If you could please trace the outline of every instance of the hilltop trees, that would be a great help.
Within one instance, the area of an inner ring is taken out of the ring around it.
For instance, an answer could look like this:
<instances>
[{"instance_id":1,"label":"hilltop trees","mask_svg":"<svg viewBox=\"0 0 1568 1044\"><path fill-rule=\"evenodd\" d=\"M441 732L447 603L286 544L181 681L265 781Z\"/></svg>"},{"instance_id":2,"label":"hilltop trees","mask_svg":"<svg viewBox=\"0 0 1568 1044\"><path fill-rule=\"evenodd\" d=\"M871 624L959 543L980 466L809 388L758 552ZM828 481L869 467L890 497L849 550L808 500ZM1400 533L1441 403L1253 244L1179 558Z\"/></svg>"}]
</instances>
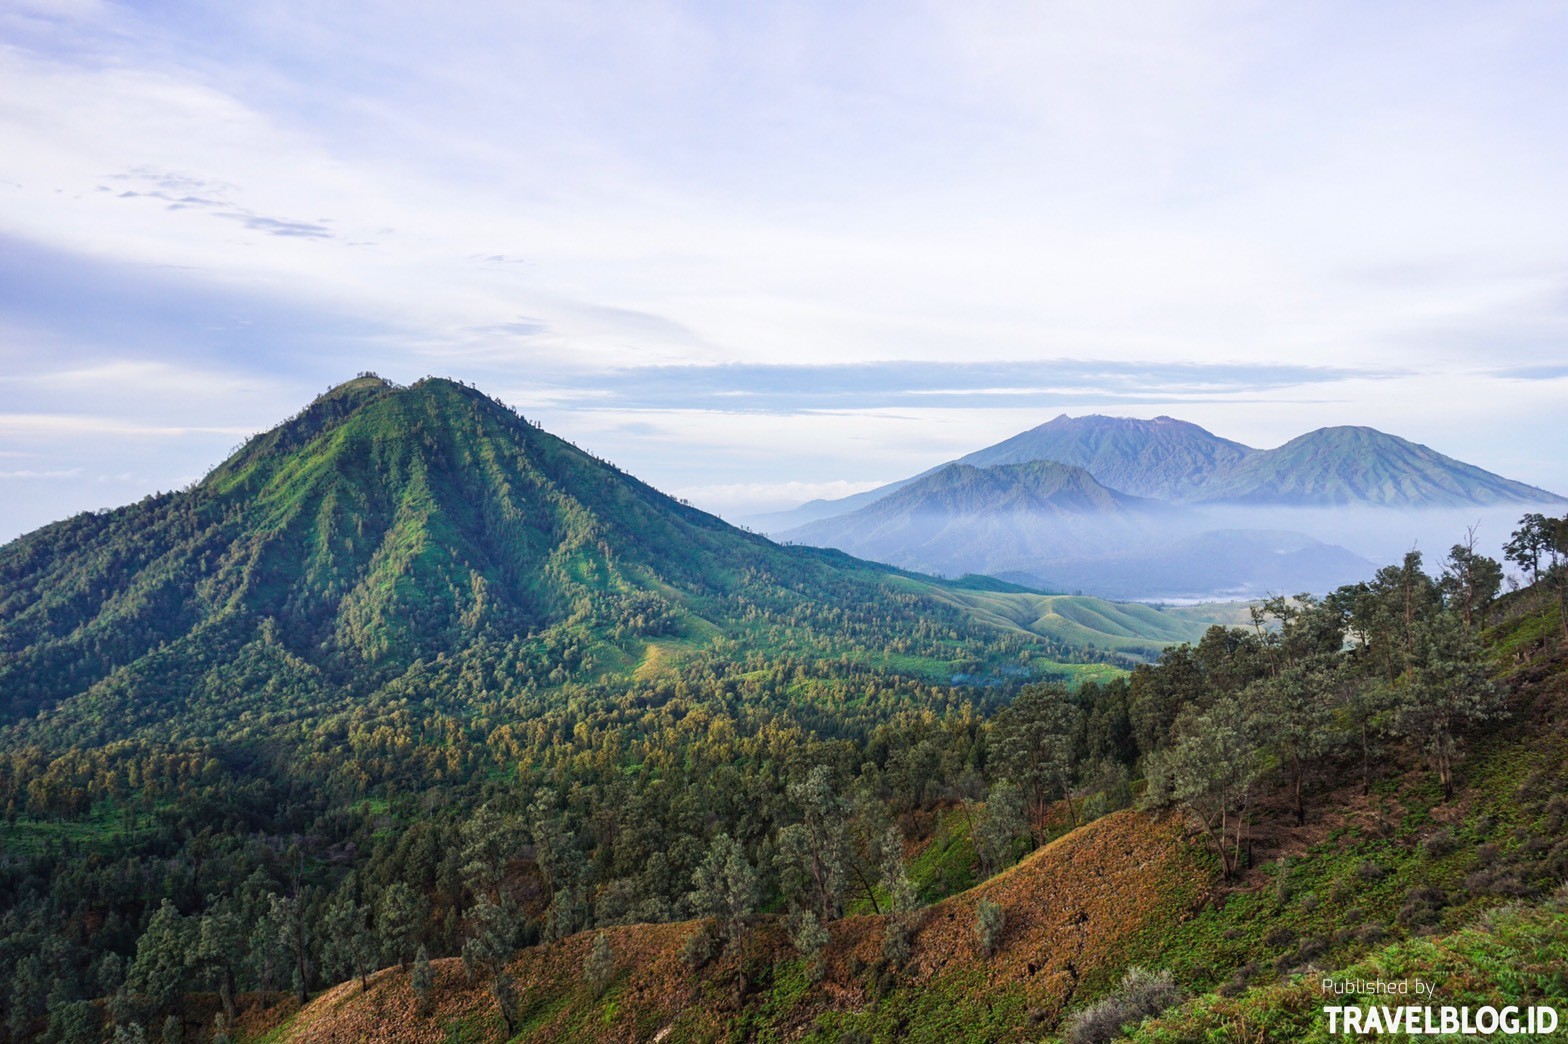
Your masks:
<instances>
[{"instance_id":1,"label":"hilltop trees","mask_svg":"<svg viewBox=\"0 0 1568 1044\"><path fill-rule=\"evenodd\" d=\"M787 789L790 802L799 810L800 822L781 828L777 834L778 865L781 887L791 904L806 906L823 923L840 917L849 857L846 824L848 807L833 789L830 772L826 766L819 765L811 769L803 781L790 784Z\"/></svg>"},{"instance_id":2,"label":"hilltop trees","mask_svg":"<svg viewBox=\"0 0 1568 1044\"><path fill-rule=\"evenodd\" d=\"M1452 614L1441 614L1429 621L1422 635L1422 655L1412 665L1409 675L1396 691L1394 731L1416 743L1427 756L1447 799L1452 799L1454 791L1454 767L1459 755L1462 734L1467 728L1500 715L1502 708L1501 694L1487 676L1476 641Z\"/></svg>"},{"instance_id":3,"label":"hilltop trees","mask_svg":"<svg viewBox=\"0 0 1568 1044\"><path fill-rule=\"evenodd\" d=\"M1476 530L1473 526L1467 531L1464 543L1453 545L1444 563L1439 585L1445 604L1458 612L1467 631L1472 631L1477 625L1477 613L1494 600L1501 588L1503 577L1502 567L1496 560L1476 552Z\"/></svg>"},{"instance_id":4,"label":"hilltop trees","mask_svg":"<svg viewBox=\"0 0 1568 1044\"><path fill-rule=\"evenodd\" d=\"M1064 799L1074 826L1078 824L1072 794L1081 757L1082 713L1069 702L1067 690L1061 685L1027 686L995 720L992 729L992 747L998 775L1018 786L1024 795L1036 844L1044 842L1047 816L1052 801Z\"/></svg>"},{"instance_id":5,"label":"hilltop trees","mask_svg":"<svg viewBox=\"0 0 1568 1044\"><path fill-rule=\"evenodd\" d=\"M1521 519L1520 528L1514 531L1505 549L1506 557L1528 572L1532 581L1538 581L1544 577L1556 593L1564 639L1568 641L1568 517L1553 519L1538 513L1529 513Z\"/></svg>"},{"instance_id":6,"label":"hilltop trees","mask_svg":"<svg viewBox=\"0 0 1568 1044\"><path fill-rule=\"evenodd\" d=\"M1236 874L1243 860L1249 807L1269 777L1284 777L1296 823L1306 822L1311 779L1341 779L1345 762L1354 758L1363 792L1370 788L1374 750L1381 738L1398 741L1428 762L1447 798L1452 798L1466 731L1503 713L1500 693L1489 679L1477 636L1501 583L1499 563L1475 551L1474 531L1450 551L1439 579L1428 575L1414 550L1364 583L1346 586L1319 600L1306 595L1269 599L1254 610L1254 634L1211 630L1198 647L1168 651L1158 664L1137 669L1130 685L1129 708L1148 785L1146 803L1176 802L1200 824L1227 877Z\"/></svg>"},{"instance_id":7,"label":"hilltop trees","mask_svg":"<svg viewBox=\"0 0 1568 1044\"><path fill-rule=\"evenodd\" d=\"M1529 574L1529 579L1533 582L1539 579L1544 558L1548 569L1556 565L1559 555L1564 553L1558 537L1559 520L1552 519L1540 513L1527 513L1521 518L1519 528L1514 531L1504 548L1506 558L1519 566Z\"/></svg>"},{"instance_id":8,"label":"hilltop trees","mask_svg":"<svg viewBox=\"0 0 1568 1044\"><path fill-rule=\"evenodd\" d=\"M1254 789L1265 766L1256 733L1256 723L1238 699L1224 696L1204 712L1188 706L1178 716L1171 745L1151 758L1149 765L1150 781L1148 801L1155 804L1172 799L1190 812L1203 829L1221 863L1225 878L1233 877L1240 865L1247 826L1247 812L1254 795Z\"/></svg>"},{"instance_id":9,"label":"hilltop trees","mask_svg":"<svg viewBox=\"0 0 1568 1044\"><path fill-rule=\"evenodd\" d=\"M728 834L718 834L709 846L708 854L693 876L693 888L687 900L694 913L714 918L718 929L731 946L741 941L747 923L756 911L757 897L756 875L743 850Z\"/></svg>"}]
</instances>

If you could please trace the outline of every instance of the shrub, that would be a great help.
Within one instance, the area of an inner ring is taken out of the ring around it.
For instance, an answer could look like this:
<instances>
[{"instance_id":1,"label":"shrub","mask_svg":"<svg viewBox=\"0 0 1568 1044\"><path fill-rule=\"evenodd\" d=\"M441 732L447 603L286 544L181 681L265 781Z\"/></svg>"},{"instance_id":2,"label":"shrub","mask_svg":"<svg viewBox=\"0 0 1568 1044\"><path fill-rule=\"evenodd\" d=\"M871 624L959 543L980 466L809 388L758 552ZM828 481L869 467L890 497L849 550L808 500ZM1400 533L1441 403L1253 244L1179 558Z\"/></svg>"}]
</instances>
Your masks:
<instances>
[{"instance_id":1,"label":"shrub","mask_svg":"<svg viewBox=\"0 0 1568 1044\"><path fill-rule=\"evenodd\" d=\"M1440 918L1440 912L1445 904L1445 896L1441 891L1428 887L1417 887L1410 891L1397 916L1399 923L1409 928L1438 924Z\"/></svg>"},{"instance_id":2,"label":"shrub","mask_svg":"<svg viewBox=\"0 0 1568 1044\"><path fill-rule=\"evenodd\" d=\"M909 960L912 952L911 941L912 929L907 919L899 915L890 915L885 926L883 941L883 953L891 968L902 968Z\"/></svg>"},{"instance_id":3,"label":"shrub","mask_svg":"<svg viewBox=\"0 0 1568 1044\"><path fill-rule=\"evenodd\" d=\"M602 991L614 974L614 958L607 936L601 931L595 935L592 943L583 963L583 977L586 984L597 993Z\"/></svg>"},{"instance_id":4,"label":"shrub","mask_svg":"<svg viewBox=\"0 0 1568 1044\"><path fill-rule=\"evenodd\" d=\"M788 923L791 941L796 950L807 962L807 973L812 982L820 981L824 972L824 953L831 940L828 931L810 910L802 909L795 912Z\"/></svg>"},{"instance_id":5,"label":"shrub","mask_svg":"<svg viewBox=\"0 0 1568 1044\"><path fill-rule=\"evenodd\" d=\"M721 942L717 935L711 922L704 922L687 939L682 947L682 960L689 969L695 971L700 969L710 962L718 955Z\"/></svg>"},{"instance_id":6,"label":"shrub","mask_svg":"<svg viewBox=\"0 0 1568 1044\"><path fill-rule=\"evenodd\" d=\"M1121 1035L1123 1027L1157 1015L1181 1001L1182 995L1169 971L1152 972L1139 967L1129 968L1116 992L1070 1016L1063 1026L1063 1038L1070 1044L1107 1044Z\"/></svg>"},{"instance_id":7,"label":"shrub","mask_svg":"<svg viewBox=\"0 0 1568 1044\"><path fill-rule=\"evenodd\" d=\"M1000 905L992 901L982 899L977 906L974 928L975 938L980 952L987 957L994 955L999 947L1001 938L1005 925L1005 913Z\"/></svg>"},{"instance_id":8,"label":"shrub","mask_svg":"<svg viewBox=\"0 0 1568 1044\"><path fill-rule=\"evenodd\" d=\"M1265 944L1271 948L1276 949L1288 946L1295 942L1296 934L1294 930L1288 926L1281 925L1271 930L1264 938Z\"/></svg>"}]
</instances>

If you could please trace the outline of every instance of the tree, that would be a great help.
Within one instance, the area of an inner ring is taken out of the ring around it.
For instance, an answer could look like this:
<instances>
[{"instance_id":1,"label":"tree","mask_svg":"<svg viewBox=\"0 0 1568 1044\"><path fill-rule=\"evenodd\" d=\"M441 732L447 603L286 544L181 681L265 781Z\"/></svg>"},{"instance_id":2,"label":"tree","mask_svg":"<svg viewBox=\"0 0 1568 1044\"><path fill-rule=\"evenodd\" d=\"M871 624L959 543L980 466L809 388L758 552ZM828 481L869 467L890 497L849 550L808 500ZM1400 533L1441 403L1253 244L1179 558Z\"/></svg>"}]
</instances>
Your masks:
<instances>
[{"instance_id":1,"label":"tree","mask_svg":"<svg viewBox=\"0 0 1568 1044\"><path fill-rule=\"evenodd\" d=\"M1370 583L1357 586L1348 613L1350 627L1365 642L1361 657L1391 684L1412 669L1418 656L1422 621L1442 608L1442 596L1437 584L1422 571L1422 554L1412 551L1405 554L1402 565L1382 567ZM1347 597L1342 595L1334 600L1342 603Z\"/></svg>"},{"instance_id":2,"label":"tree","mask_svg":"<svg viewBox=\"0 0 1568 1044\"><path fill-rule=\"evenodd\" d=\"M1464 542L1453 545L1445 562L1439 585L1446 605L1459 613L1467 631L1473 630L1475 616L1494 600L1501 588L1503 573L1501 565L1494 559L1476 552L1476 527L1472 526L1467 530Z\"/></svg>"},{"instance_id":3,"label":"tree","mask_svg":"<svg viewBox=\"0 0 1568 1044\"><path fill-rule=\"evenodd\" d=\"M1550 556L1553 565L1559 552L1554 539L1553 521L1541 513L1528 513L1521 517L1519 529L1514 530L1504 548L1505 558L1517 564L1530 575L1531 583L1538 579L1543 556Z\"/></svg>"},{"instance_id":4,"label":"tree","mask_svg":"<svg viewBox=\"0 0 1568 1044\"><path fill-rule=\"evenodd\" d=\"M512 954L515 940L515 920L504 907L482 896L465 917L465 937L461 954L470 978L492 978Z\"/></svg>"},{"instance_id":5,"label":"tree","mask_svg":"<svg viewBox=\"0 0 1568 1044\"><path fill-rule=\"evenodd\" d=\"M792 905L807 904L823 922L833 921L840 915L848 855L845 825L845 803L833 790L829 769L819 765L811 770L805 780L788 786L788 797L800 812L801 822L784 827L777 834L778 862L782 886Z\"/></svg>"},{"instance_id":6,"label":"tree","mask_svg":"<svg viewBox=\"0 0 1568 1044\"><path fill-rule=\"evenodd\" d=\"M368 989L368 975L374 968L377 949L376 940L370 929L367 909L353 899L351 878L330 904L323 918L324 948L323 958L328 974L333 978L359 978L362 993Z\"/></svg>"},{"instance_id":7,"label":"tree","mask_svg":"<svg viewBox=\"0 0 1568 1044\"><path fill-rule=\"evenodd\" d=\"M268 986L278 986L286 982L292 985L300 1004L307 1000L312 968L310 962L311 939L307 911L308 904L304 893L285 897L268 895L266 908L252 933L251 956L258 979Z\"/></svg>"},{"instance_id":8,"label":"tree","mask_svg":"<svg viewBox=\"0 0 1568 1044\"><path fill-rule=\"evenodd\" d=\"M187 959L188 965L199 972L198 977L218 991L224 1013L231 1022L235 1015L236 974L243 952L243 924L234 903L228 899L216 904L201 916L196 929L193 947Z\"/></svg>"},{"instance_id":9,"label":"tree","mask_svg":"<svg viewBox=\"0 0 1568 1044\"><path fill-rule=\"evenodd\" d=\"M1363 795L1369 794L1374 739L1382 727L1382 722L1391 705L1389 685L1379 677L1364 675L1351 659L1342 657L1330 668L1326 681L1328 702L1337 720L1354 738L1361 756L1361 791Z\"/></svg>"},{"instance_id":10,"label":"tree","mask_svg":"<svg viewBox=\"0 0 1568 1044\"><path fill-rule=\"evenodd\" d=\"M490 989L505 1024L507 1039L514 1034L519 1014L519 997L516 982L506 970L502 969L496 972L491 980Z\"/></svg>"},{"instance_id":11,"label":"tree","mask_svg":"<svg viewBox=\"0 0 1568 1044\"><path fill-rule=\"evenodd\" d=\"M1253 725L1239 700L1226 695L1204 713L1188 707L1176 721L1172 746L1149 761L1150 784L1145 798L1151 802L1174 799L1200 824L1219 858L1224 876L1231 879L1239 868L1247 813L1253 788L1264 767L1261 749L1255 738Z\"/></svg>"},{"instance_id":12,"label":"tree","mask_svg":"<svg viewBox=\"0 0 1568 1044\"><path fill-rule=\"evenodd\" d=\"M1014 858L1016 840L1030 830L1023 794L1015 784L1004 780L993 784L988 792L985 804L971 819L972 837L982 870L989 876L1011 865Z\"/></svg>"},{"instance_id":13,"label":"tree","mask_svg":"<svg viewBox=\"0 0 1568 1044\"><path fill-rule=\"evenodd\" d=\"M464 884L471 896L489 898L493 903L501 899L500 891L507 863L517 848L518 832L516 825L487 805L483 805L462 824L460 835L459 863Z\"/></svg>"},{"instance_id":14,"label":"tree","mask_svg":"<svg viewBox=\"0 0 1568 1044\"><path fill-rule=\"evenodd\" d=\"M136 954L129 971L128 984L133 991L143 995L153 1010L161 1011L170 1008L181 998L185 983L187 954L191 945L190 926L168 899L164 899L137 943Z\"/></svg>"},{"instance_id":15,"label":"tree","mask_svg":"<svg viewBox=\"0 0 1568 1044\"><path fill-rule=\"evenodd\" d=\"M1071 797L1079 760L1078 734L1081 714L1068 700L1066 689L1058 684L1026 687L993 722L992 743L999 776L1017 784L1025 795L1036 844L1044 843L1046 821L1051 803L1058 798L1065 799L1074 827L1078 819Z\"/></svg>"},{"instance_id":16,"label":"tree","mask_svg":"<svg viewBox=\"0 0 1568 1044\"><path fill-rule=\"evenodd\" d=\"M1429 622L1423 637L1424 654L1410 678L1396 691L1395 732L1417 744L1426 753L1447 800L1452 800L1454 768L1461 755L1461 737L1464 730L1477 723L1500 716L1503 711L1503 696L1487 676L1476 640L1463 627L1456 614L1443 613Z\"/></svg>"},{"instance_id":17,"label":"tree","mask_svg":"<svg viewBox=\"0 0 1568 1044\"><path fill-rule=\"evenodd\" d=\"M418 944L420 931L425 915L425 901L403 881L395 881L383 890L376 908L376 923L383 954L388 959L397 963L401 969L406 969L409 957Z\"/></svg>"},{"instance_id":18,"label":"tree","mask_svg":"<svg viewBox=\"0 0 1568 1044\"><path fill-rule=\"evenodd\" d=\"M426 947L421 943L416 952L410 974L410 986L415 998L417 1009L420 1014L426 1014L430 1010L434 992L434 978Z\"/></svg>"},{"instance_id":19,"label":"tree","mask_svg":"<svg viewBox=\"0 0 1568 1044\"><path fill-rule=\"evenodd\" d=\"M813 981L819 981L825 969L823 955L831 940L830 934L810 909L800 908L793 912L787 922L791 941L797 952L808 961L808 972Z\"/></svg>"},{"instance_id":20,"label":"tree","mask_svg":"<svg viewBox=\"0 0 1568 1044\"><path fill-rule=\"evenodd\" d=\"M1276 676L1257 683L1248 691L1256 715L1267 721L1269 742L1290 775L1294 816L1298 826L1305 823L1304 782L1307 767L1328 749L1332 741L1331 725L1333 709L1329 701L1329 666L1320 662L1307 666L1292 664L1284 667Z\"/></svg>"},{"instance_id":21,"label":"tree","mask_svg":"<svg viewBox=\"0 0 1568 1044\"><path fill-rule=\"evenodd\" d=\"M910 954L910 940L914 926L913 914L918 905L918 898L908 874L903 852L903 838L896 827L889 825L880 844L881 858L880 886L887 899L887 914L884 935L884 954L893 965L900 966L908 961Z\"/></svg>"},{"instance_id":22,"label":"tree","mask_svg":"<svg viewBox=\"0 0 1568 1044\"><path fill-rule=\"evenodd\" d=\"M713 917L726 940L732 944L737 943L742 937L748 922L755 912L757 901L757 885L755 871L738 843L727 834L719 834L713 840L703 862L693 874L693 888L687 898L688 903L699 916Z\"/></svg>"},{"instance_id":23,"label":"tree","mask_svg":"<svg viewBox=\"0 0 1568 1044\"><path fill-rule=\"evenodd\" d=\"M483 896L470 910L465 920L467 936L462 947L462 959L471 979L476 977L486 980L506 1024L508 1038L513 1034L517 1015L517 987L506 969L506 962L512 955L516 936L515 919L505 907Z\"/></svg>"}]
</instances>

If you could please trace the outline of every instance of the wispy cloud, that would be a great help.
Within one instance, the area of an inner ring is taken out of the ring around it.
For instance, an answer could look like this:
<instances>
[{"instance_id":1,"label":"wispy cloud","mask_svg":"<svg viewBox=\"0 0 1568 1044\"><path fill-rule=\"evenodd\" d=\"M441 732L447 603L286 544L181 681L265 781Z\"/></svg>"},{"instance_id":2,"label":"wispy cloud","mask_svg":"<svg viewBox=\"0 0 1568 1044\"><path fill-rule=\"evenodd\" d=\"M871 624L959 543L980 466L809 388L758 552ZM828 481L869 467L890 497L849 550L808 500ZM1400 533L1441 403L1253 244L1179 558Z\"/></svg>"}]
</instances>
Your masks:
<instances>
[{"instance_id":1,"label":"wispy cloud","mask_svg":"<svg viewBox=\"0 0 1568 1044\"><path fill-rule=\"evenodd\" d=\"M77 467L76 468L45 470L22 469L18 470L0 470L0 479L25 479L74 478L80 476L83 472L83 468Z\"/></svg>"},{"instance_id":2,"label":"wispy cloud","mask_svg":"<svg viewBox=\"0 0 1568 1044\"><path fill-rule=\"evenodd\" d=\"M1376 381L1408 376L1410 371L1245 362L1217 363L1122 362L1066 358L1021 362L885 362L830 365L778 365L650 366L584 374L562 373L522 394L565 404L580 395L583 405L598 409L700 409L742 412L813 412L881 409L905 404L931 408L987 408L1055 404L1128 405L1185 401L1250 400L1286 389L1302 389L1354 380Z\"/></svg>"}]
</instances>

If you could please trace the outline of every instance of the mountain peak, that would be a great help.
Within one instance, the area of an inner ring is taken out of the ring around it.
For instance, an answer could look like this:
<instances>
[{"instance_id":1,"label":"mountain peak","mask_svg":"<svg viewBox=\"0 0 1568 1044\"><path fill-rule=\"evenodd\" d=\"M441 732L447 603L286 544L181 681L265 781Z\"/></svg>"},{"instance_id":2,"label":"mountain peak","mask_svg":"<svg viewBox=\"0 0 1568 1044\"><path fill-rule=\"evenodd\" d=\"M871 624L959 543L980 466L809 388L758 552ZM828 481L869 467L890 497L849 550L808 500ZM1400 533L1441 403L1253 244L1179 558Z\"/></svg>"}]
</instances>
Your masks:
<instances>
[{"instance_id":1,"label":"mountain peak","mask_svg":"<svg viewBox=\"0 0 1568 1044\"><path fill-rule=\"evenodd\" d=\"M1084 469L1105 487L1138 497L1180 500L1191 498L1204 477L1256 453L1252 448L1220 438L1193 423L1162 417L1151 420L1091 414L1076 418L1063 414L1048 423L961 458L957 462L983 467L1048 459Z\"/></svg>"},{"instance_id":2,"label":"mountain peak","mask_svg":"<svg viewBox=\"0 0 1568 1044\"><path fill-rule=\"evenodd\" d=\"M1495 504L1541 504L1565 502L1555 494L1501 476L1447 456L1425 446L1362 424L1322 427L1298 436L1274 450L1263 451L1207 481L1198 499L1214 502L1308 506L1372 505L1382 507L1452 507Z\"/></svg>"}]
</instances>

